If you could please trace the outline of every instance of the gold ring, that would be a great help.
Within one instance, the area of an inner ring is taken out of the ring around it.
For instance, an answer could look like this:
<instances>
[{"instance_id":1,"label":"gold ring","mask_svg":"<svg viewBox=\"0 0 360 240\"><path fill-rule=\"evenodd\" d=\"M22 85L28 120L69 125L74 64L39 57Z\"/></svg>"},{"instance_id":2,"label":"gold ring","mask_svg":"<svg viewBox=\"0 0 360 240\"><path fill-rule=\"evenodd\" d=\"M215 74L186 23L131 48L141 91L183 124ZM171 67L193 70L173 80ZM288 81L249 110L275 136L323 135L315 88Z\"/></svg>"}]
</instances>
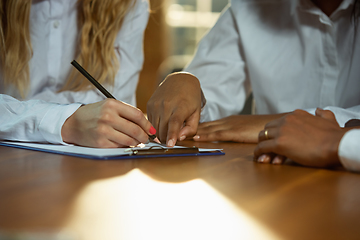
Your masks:
<instances>
[{"instance_id":1,"label":"gold ring","mask_svg":"<svg viewBox=\"0 0 360 240\"><path fill-rule=\"evenodd\" d=\"M269 139L268 134L268 129L266 129L264 133L266 141L267 140Z\"/></svg>"}]
</instances>

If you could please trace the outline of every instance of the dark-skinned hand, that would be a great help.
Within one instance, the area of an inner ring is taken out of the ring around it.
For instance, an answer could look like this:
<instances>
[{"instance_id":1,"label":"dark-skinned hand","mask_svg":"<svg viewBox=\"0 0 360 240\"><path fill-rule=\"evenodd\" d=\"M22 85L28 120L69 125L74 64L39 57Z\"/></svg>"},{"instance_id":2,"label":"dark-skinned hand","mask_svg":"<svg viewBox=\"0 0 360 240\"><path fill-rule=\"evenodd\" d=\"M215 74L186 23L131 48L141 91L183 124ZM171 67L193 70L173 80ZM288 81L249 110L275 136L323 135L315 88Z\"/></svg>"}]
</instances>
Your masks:
<instances>
[{"instance_id":1,"label":"dark-skinned hand","mask_svg":"<svg viewBox=\"0 0 360 240\"><path fill-rule=\"evenodd\" d=\"M193 75L186 73L176 73L168 76L160 85L147 103L147 112L149 120L157 130L157 135L161 142L166 142L167 146L173 147L179 139L181 141L190 136L194 136L197 130L198 124L200 117L201 107L203 99L199 80Z\"/></svg>"},{"instance_id":2,"label":"dark-skinned hand","mask_svg":"<svg viewBox=\"0 0 360 240\"><path fill-rule=\"evenodd\" d=\"M277 119L285 114L275 114L273 115L233 115L219 120L208 122L201 123L198 127L197 135L192 138L196 141L230 141L246 143L258 143L258 138L259 132L264 128L265 124L272 120Z\"/></svg>"},{"instance_id":3,"label":"dark-skinned hand","mask_svg":"<svg viewBox=\"0 0 360 240\"><path fill-rule=\"evenodd\" d=\"M265 163L282 164L288 158L301 165L313 167L328 167L340 164L338 156L338 147L341 139L348 129L340 128L333 113L327 110L316 109L316 117L302 110L297 110L279 119L273 121L266 124L265 129L259 133L259 142L254 152L254 157L256 161ZM267 131L267 136L264 132Z\"/></svg>"}]
</instances>

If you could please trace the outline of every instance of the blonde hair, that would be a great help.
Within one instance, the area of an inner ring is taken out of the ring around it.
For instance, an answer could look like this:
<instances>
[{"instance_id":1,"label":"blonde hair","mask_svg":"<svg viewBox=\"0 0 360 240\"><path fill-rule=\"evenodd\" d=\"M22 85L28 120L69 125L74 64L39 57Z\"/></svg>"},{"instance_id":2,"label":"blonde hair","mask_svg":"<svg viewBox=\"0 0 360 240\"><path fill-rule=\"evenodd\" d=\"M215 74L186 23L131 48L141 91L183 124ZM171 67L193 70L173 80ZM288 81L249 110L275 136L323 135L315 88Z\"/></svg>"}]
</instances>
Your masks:
<instances>
[{"instance_id":1,"label":"blonde hair","mask_svg":"<svg viewBox=\"0 0 360 240\"><path fill-rule=\"evenodd\" d=\"M76 60L96 78L101 83L113 85L116 73L120 67L119 62L114 49L114 43L117 35L122 25L123 20L126 14L134 4L134 0L78 0L77 4L78 12L78 22L79 32L78 45L76 55ZM29 62L32 56L32 49L30 37L30 28L29 21L31 5L31 0L0 0L0 61L5 85L12 84L17 88L23 98L25 97L29 86ZM89 82L85 80L73 67L67 80L61 91L69 90L76 91L85 90L91 87Z\"/></svg>"}]
</instances>

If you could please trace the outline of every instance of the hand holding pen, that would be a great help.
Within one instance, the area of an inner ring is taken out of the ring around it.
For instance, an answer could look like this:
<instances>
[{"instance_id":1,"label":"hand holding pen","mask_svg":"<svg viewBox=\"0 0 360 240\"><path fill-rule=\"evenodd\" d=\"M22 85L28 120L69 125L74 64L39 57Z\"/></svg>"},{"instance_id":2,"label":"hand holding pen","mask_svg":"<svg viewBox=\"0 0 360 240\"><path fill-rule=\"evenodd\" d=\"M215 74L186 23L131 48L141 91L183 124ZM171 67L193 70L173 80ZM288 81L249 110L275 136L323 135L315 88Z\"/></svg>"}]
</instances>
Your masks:
<instances>
[{"instance_id":1,"label":"hand holding pen","mask_svg":"<svg viewBox=\"0 0 360 240\"><path fill-rule=\"evenodd\" d=\"M71 63L109 99L92 104L88 104L81 107L72 115L65 122L62 129L62 135L64 142L71 143L84 146L104 148L110 148L134 146L140 143L145 143L149 141L149 137L155 141L160 142L155 136L156 131L155 129L140 110L130 105L117 100L77 63L74 61Z\"/></svg>"}]
</instances>

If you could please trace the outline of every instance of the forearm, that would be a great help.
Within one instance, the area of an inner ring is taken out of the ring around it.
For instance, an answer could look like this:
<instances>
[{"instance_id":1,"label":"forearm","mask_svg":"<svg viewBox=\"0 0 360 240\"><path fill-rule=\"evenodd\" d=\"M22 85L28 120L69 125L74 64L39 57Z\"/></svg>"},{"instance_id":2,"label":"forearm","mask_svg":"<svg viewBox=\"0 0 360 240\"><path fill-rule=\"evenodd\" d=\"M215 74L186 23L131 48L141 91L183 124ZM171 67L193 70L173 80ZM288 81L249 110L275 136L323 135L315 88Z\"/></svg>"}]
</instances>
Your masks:
<instances>
[{"instance_id":1,"label":"forearm","mask_svg":"<svg viewBox=\"0 0 360 240\"><path fill-rule=\"evenodd\" d=\"M0 112L2 113L0 119L0 139L5 140L9 140L41 142L63 143L61 136L61 128L66 119L76 111L81 104L64 105L49 103L39 100L19 101L7 95L0 95Z\"/></svg>"},{"instance_id":2,"label":"forearm","mask_svg":"<svg viewBox=\"0 0 360 240\"><path fill-rule=\"evenodd\" d=\"M207 102L204 94L201 88L200 82L198 78L194 75L188 72L179 72L171 74L159 85L161 85L166 81L182 81L183 84L185 85L185 84L189 87L193 87L199 89L200 89L201 103L201 108L205 107L206 103Z\"/></svg>"}]
</instances>

